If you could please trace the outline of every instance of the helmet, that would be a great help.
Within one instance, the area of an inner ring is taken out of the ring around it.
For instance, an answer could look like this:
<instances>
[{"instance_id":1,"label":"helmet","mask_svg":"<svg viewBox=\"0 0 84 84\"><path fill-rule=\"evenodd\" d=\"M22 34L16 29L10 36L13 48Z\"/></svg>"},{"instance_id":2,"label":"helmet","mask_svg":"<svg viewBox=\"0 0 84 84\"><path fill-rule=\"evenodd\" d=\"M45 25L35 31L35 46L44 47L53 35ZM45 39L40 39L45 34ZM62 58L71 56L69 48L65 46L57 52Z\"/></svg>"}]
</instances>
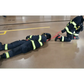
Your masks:
<instances>
[{"instance_id":1,"label":"helmet","mask_svg":"<svg viewBox=\"0 0 84 84\"><path fill-rule=\"evenodd\" d=\"M50 41L51 37L51 34L47 33L43 33L42 35L46 35L47 39L49 39Z\"/></svg>"}]
</instances>

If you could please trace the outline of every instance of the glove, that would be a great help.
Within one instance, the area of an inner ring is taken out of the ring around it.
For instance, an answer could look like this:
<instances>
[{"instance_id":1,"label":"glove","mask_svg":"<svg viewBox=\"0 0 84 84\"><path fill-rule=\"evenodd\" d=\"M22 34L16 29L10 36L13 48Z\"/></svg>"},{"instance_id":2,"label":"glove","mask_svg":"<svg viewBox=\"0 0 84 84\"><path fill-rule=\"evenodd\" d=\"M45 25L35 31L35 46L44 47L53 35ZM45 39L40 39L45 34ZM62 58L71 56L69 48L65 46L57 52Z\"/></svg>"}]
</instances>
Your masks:
<instances>
[{"instance_id":1,"label":"glove","mask_svg":"<svg viewBox=\"0 0 84 84\"><path fill-rule=\"evenodd\" d=\"M31 36L30 35L25 38L27 39Z\"/></svg>"},{"instance_id":2,"label":"glove","mask_svg":"<svg viewBox=\"0 0 84 84\"><path fill-rule=\"evenodd\" d=\"M81 27L77 30L76 29L76 33L82 31L83 31L83 26Z\"/></svg>"},{"instance_id":3,"label":"glove","mask_svg":"<svg viewBox=\"0 0 84 84\"><path fill-rule=\"evenodd\" d=\"M65 29L61 30L61 32L63 33L67 30Z\"/></svg>"}]
</instances>

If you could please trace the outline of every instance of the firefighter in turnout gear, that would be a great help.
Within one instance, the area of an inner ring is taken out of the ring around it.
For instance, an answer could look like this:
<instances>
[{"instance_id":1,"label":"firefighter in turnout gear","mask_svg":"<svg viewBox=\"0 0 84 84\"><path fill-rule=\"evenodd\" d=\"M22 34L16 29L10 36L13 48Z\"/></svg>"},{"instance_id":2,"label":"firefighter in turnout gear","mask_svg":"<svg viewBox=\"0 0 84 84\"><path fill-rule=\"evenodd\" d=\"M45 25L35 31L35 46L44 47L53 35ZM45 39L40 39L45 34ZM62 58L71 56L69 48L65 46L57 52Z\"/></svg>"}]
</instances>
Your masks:
<instances>
[{"instance_id":1,"label":"firefighter in turnout gear","mask_svg":"<svg viewBox=\"0 0 84 84\"><path fill-rule=\"evenodd\" d=\"M66 32L67 34L67 36L62 36L58 34L55 39L56 42L58 38L61 42L69 42L74 39L79 39L79 37L78 36L81 31L83 31L83 20L84 22L83 16L78 16L76 17L68 23L66 27L62 30L61 29L61 33L62 33Z\"/></svg>"},{"instance_id":2,"label":"firefighter in turnout gear","mask_svg":"<svg viewBox=\"0 0 84 84\"><path fill-rule=\"evenodd\" d=\"M1 41L0 44L0 51L5 50L11 50L7 52L6 52L1 55L0 54L0 59L9 58L22 53L26 53L32 50L35 50L44 45L46 41L51 39L51 34L47 33L43 33L42 35L30 35L26 37L26 40L21 40L13 42L9 44L6 44L2 45Z\"/></svg>"}]
</instances>

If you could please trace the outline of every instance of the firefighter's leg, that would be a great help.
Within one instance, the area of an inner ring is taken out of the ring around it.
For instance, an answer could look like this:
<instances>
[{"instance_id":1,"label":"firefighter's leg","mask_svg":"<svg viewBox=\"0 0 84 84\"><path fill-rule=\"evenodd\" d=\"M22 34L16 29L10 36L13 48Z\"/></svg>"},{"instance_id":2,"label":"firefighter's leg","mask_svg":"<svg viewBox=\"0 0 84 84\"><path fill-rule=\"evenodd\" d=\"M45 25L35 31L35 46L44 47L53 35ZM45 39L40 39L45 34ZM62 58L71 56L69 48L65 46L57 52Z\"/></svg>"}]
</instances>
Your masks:
<instances>
[{"instance_id":1,"label":"firefighter's leg","mask_svg":"<svg viewBox=\"0 0 84 84\"><path fill-rule=\"evenodd\" d=\"M0 43L0 51L3 50L9 50L19 46L23 44L26 40L20 40L18 41L17 41L7 44L2 45L1 41Z\"/></svg>"},{"instance_id":2,"label":"firefighter's leg","mask_svg":"<svg viewBox=\"0 0 84 84\"><path fill-rule=\"evenodd\" d=\"M73 36L72 34L67 33L67 36L62 36L58 35L55 39L55 42L57 38L58 39L62 42L70 42L72 40Z\"/></svg>"},{"instance_id":3,"label":"firefighter's leg","mask_svg":"<svg viewBox=\"0 0 84 84\"><path fill-rule=\"evenodd\" d=\"M8 52L6 52L1 55L0 55L3 60L5 57L5 59L8 58L12 57L19 54L28 52L32 49L30 47L32 46L30 44L27 40L26 43L23 44L18 47L17 47L13 49ZM27 42L28 42L29 43L27 43ZM28 47L27 45L28 44Z\"/></svg>"},{"instance_id":4,"label":"firefighter's leg","mask_svg":"<svg viewBox=\"0 0 84 84\"><path fill-rule=\"evenodd\" d=\"M22 47L20 46L18 47L17 47L9 51L4 53L1 55L0 55L2 59L7 58L9 58L22 53Z\"/></svg>"},{"instance_id":5,"label":"firefighter's leg","mask_svg":"<svg viewBox=\"0 0 84 84\"><path fill-rule=\"evenodd\" d=\"M74 31L73 35L73 39L79 39L79 35L80 31L79 30L75 30L77 31Z\"/></svg>"}]
</instances>

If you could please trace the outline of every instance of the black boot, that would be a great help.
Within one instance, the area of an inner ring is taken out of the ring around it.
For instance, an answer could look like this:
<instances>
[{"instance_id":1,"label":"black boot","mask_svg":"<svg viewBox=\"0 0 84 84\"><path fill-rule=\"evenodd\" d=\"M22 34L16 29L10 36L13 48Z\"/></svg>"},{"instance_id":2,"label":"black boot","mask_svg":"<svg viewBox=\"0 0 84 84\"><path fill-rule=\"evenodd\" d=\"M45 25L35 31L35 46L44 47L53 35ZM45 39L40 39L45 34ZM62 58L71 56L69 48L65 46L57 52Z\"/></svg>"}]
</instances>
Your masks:
<instances>
[{"instance_id":1,"label":"black boot","mask_svg":"<svg viewBox=\"0 0 84 84\"><path fill-rule=\"evenodd\" d=\"M56 42L57 40L57 39L61 38L59 34L58 34L55 39Z\"/></svg>"},{"instance_id":2,"label":"black boot","mask_svg":"<svg viewBox=\"0 0 84 84\"><path fill-rule=\"evenodd\" d=\"M3 49L2 47L2 43L0 41L0 51L4 50Z\"/></svg>"},{"instance_id":3,"label":"black boot","mask_svg":"<svg viewBox=\"0 0 84 84\"><path fill-rule=\"evenodd\" d=\"M79 38L78 36L73 35L73 39L76 40L80 39Z\"/></svg>"}]
</instances>

